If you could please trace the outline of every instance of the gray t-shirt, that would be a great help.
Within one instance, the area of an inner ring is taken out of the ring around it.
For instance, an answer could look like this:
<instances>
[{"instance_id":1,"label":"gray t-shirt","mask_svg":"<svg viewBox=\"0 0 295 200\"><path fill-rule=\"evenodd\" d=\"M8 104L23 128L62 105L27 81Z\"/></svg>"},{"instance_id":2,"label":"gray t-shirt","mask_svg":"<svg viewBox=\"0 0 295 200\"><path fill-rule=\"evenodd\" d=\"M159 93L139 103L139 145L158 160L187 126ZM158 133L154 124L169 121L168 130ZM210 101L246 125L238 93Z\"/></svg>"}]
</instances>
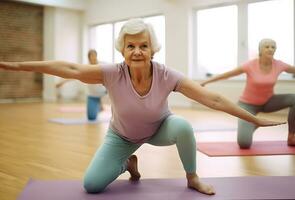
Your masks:
<instances>
[{"instance_id":1,"label":"gray t-shirt","mask_svg":"<svg viewBox=\"0 0 295 200\"><path fill-rule=\"evenodd\" d=\"M161 124L171 113L168 107L167 98L172 91L177 91L180 82L184 77L182 74L163 65L156 62L152 62L153 72L153 78L150 90L146 95L141 96L137 93L132 84L128 70L128 67L125 62L118 64L101 65L104 77L103 84L107 89L109 97L111 101L112 117L110 124L111 129L125 139L134 143L143 143L156 133Z\"/></svg>"}]
</instances>

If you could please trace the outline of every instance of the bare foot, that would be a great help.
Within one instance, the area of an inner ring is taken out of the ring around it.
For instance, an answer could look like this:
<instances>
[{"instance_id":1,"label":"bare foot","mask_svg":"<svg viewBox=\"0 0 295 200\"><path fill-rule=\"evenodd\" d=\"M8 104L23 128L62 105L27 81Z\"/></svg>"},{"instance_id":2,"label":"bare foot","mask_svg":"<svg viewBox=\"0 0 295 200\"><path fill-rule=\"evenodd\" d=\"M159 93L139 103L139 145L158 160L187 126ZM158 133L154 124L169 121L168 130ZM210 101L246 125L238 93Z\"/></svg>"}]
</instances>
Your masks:
<instances>
[{"instance_id":1,"label":"bare foot","mask_svg":"<svg viewBox=\"0 0 295 200\"><path fill-rule=\"evenodd\" d=\"M137 163L138 162L137 157L136 155L132 155L128 158L127 163L128 161L127 166L127 170L130 174L132 176L128 179L131 181L137 181L139 180L141 176L138 170Z\"/></svg>"},{"instance_id":2,"label":"bare foot","mask_svg":"<svg viewBox=\"0 0 295 200\"><path fill-rule=\"evenodd\" d=\"M289 133L287 142L288 146L295 146L295 133Z\"/></svg>"},{"instance_id":3,"label":"bare foot","mask_svg":"<svg viewBox=\"0 0 295 200\"><path fill-rule=\"evenodd\" d=\"M209 195L214 195L215 193L214 188L210 185L208 185L201 183L197 175L195 174L187 174L187 182L188 180L187 184L188 188L190 188L196 190L201 193L203 193Z\"/></svg>"}]
</instances>

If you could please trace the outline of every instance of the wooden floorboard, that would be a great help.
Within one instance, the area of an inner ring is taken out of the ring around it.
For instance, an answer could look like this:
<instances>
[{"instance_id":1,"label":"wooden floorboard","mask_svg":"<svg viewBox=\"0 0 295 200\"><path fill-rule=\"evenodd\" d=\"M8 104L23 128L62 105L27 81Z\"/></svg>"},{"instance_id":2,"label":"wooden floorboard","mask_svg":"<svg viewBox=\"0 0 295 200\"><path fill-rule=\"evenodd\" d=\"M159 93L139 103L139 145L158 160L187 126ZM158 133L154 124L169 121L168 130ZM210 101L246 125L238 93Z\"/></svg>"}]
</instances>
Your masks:
<instances>
[{"instance_id":1,"label":"wooden floorboard","mask_svg":"<svg viewBox=\"0 0 295 200\"><path fill-rule=\"evenodd\" d=\"M96 150L102 142L108 125L107 123L86 125L62 125L47 122L49 118L60 117L83 117L86 113L63 113L58 110L62 106L76 106L83 107L83 104L39 103L19 103L15 104L0 104L0 200L14 200L23 189L26 183L30 178L41 179L82 179L85 170L88 164ZM261 175L266 176L295 176L295 156L284 155L276 156L255 156L233 157L210 157L198 152L197 155L197 163L198 173L200 177L216 177L249 176ZM143 145L136 153L139 158L139 168L142 174L142 178L177 178L184 177L184 173L175 146L163 147L156 147L149 145ZM183 116L193 124L198 123L206 123L214 121L226 124L235 124L237 119L221 112L187 109L173 108L173 112ZM286 140L287 134L287 124L282 126L260 129L254 134L254 139ZM197 141L235 141L236 135L226 132L216 132L208 134L202 132L197 134ZM286 115L276 114L263 115L266 117L278 120L286 120ZM127 173L118 178L125 179L129 178Z\"/></svg>"}]
</instances>

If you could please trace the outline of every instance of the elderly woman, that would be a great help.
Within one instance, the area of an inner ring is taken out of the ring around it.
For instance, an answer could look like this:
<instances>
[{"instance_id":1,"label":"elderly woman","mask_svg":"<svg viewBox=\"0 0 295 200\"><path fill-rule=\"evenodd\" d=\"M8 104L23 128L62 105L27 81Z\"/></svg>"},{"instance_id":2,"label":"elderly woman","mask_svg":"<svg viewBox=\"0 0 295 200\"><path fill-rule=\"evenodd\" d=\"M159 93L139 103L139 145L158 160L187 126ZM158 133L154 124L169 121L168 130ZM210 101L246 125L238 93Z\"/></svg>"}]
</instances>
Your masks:
<instances>
[{"instance_id":1,"label":"elderly woman","mask_svg":"<svg viewBox=\"0 0 295 200\"><path fill-rule=\"evenodd\" d=\"M278 76L282 71L295 74L295 67L289 65L279 60L274 59L274 54L276 50L276 42L271 39L262 39L259 44L259 57L249 61L235 69L211 78L201 83L204 86L209 83L246 73L247 77L246 86L242 95L239 100L238 104L246 110L255 115L261 112L272 112L290 107L288 118L288 126L289 132L287 142L288 146L295 146L295 94L274 94L274 87L277 81ZM241 119L238 120L238 134L237 139L238 143L241 148L250 148L253 140L253 134L258 126Z\"/></svg>"},{"instance_id":2,"label":"elderly woman","mask_svg":"<svg viewBox=\"0 0 295 200\"><path fill-rule=\"evenodd\" d=\"M186 96L211 108L223 111L253 123L257 126L269 126L282 124L258 118L219 95L208 91L196 83L176 71L156 62L152 61L153 55L161 49L151 25L145 23L140 19L130 19L121 29L116 45L116 49L121 52L125 59L123 63L107 65L90 66L58 61L0 63L0 68L12 70L34 71L69 78L77 79L86 83L101 83L106 87L111 101L112 113L112 119L103 144L98 149L85 174L84 183L85 190L90 193L96 193L101 192L122 173L128 171L131 176L130 180L135 181L141 179L137 167L137 157L133 154L143 143L147 143L158 146L164 146L176 144L186 175L188 187L206 194L215 194L212 186L201 183L196 173L196 144L193 130L190 124L182 117L172 114L168 108L167 97L172 92L179 92Z\"/></svg>"}]
</instances>

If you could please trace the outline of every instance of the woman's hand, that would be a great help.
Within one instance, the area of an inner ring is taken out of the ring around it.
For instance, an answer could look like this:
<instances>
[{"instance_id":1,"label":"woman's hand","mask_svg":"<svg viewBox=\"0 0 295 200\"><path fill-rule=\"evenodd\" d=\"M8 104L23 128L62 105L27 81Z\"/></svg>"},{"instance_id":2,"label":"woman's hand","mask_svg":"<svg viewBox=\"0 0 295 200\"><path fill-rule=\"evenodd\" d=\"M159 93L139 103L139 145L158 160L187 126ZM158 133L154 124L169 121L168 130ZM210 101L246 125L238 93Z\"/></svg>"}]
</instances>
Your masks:
<instances>
[{"instance_id":1,"label":"woman's hand","mask_svg":"<svg viewBox=\"0 0 295 200\"><path fill-rule=\"evenodd\" d=\"M16 71L20 69L19 68L17 62L0 62L0 67L1 69L10 70Z\"/></svg>"},{"instance_id":2,"label":"woman's hand","mask_svg":"<svg viewBox=\"0 0 295 200\"><path fill-rule=\"evenodd\" d=\"M272 121L260 118L257 118L256 122L255 123L256 125L260 127L275 126L279 125L286 124L286 122L280 122Z\"/></svg>"},{"instance_id":3,"label":"woman's hand","mask_svg":"<svg viewBox=\"0 0 295 200\"><path fill-rule=\"evenodd\" d=\"M98 65L94 68L93 65L83 65L69 62L61 61L28 61L24 62L0 62L0 69L19 71L28 71L41 73L48 74L61 77L67 79L76 79L86 83L95 84L99 84L103 82L103 74L101 69Z\"/></svg>"}]
</instances>

